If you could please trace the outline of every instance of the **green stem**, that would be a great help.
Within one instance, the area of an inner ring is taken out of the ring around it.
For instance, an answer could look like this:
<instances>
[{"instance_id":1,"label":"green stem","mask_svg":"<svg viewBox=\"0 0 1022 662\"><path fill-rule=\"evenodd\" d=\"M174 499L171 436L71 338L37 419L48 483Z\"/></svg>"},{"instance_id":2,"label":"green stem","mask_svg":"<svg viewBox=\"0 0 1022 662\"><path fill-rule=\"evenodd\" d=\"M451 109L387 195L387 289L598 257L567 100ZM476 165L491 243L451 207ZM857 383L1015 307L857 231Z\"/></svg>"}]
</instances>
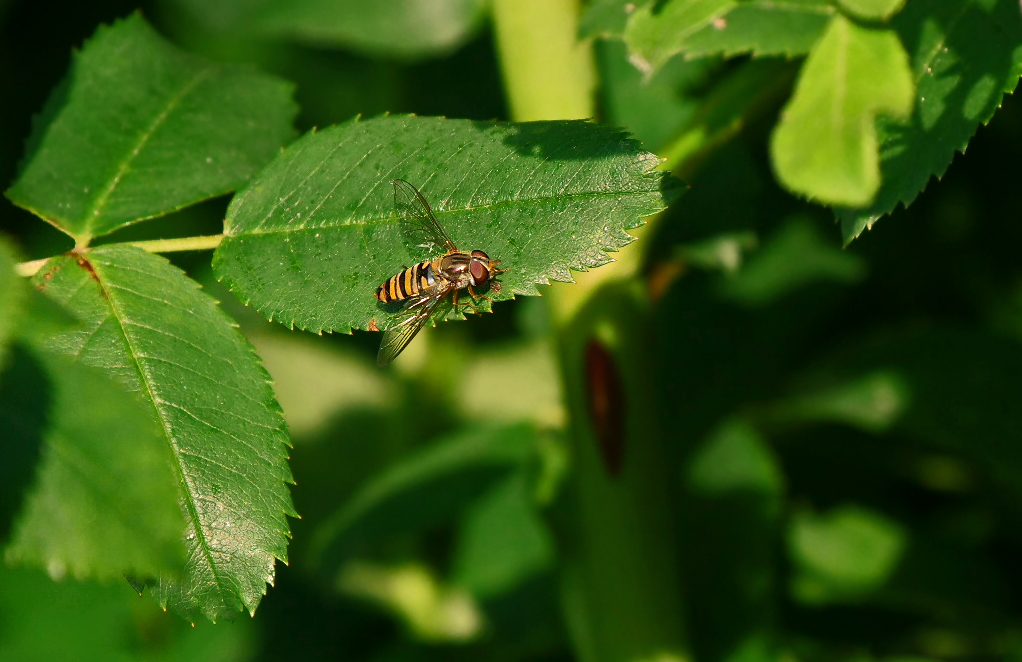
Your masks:
<instances>
[{"instance_id":1,"label":"green stem","mask_svg":"<svg viewBox=\"0 0 1022 662\"><path fill-rule=\"evenodd\" d=\"M569 422L566 432L573 465L553 513L553 527L559 543L561 590L565 616L577 657L582 662L610 662L687 659L675 563L676 557L667 487L672 478L663 458L644 351L648 344L634 332L648 316L643 284L637 277L643 253L633 246L613 255L618 260L591 272L579 274L577 284L553 286L547 299L555 321ZM589 46L576 41L578 0L494 0L493 11L496 37L512 118L518 121L593 117L595 69ZM594 398L625 414L621 434L598 429L590 409ZM611 366L605 392L592 383L591 353ZM601 445L608 438L621 446L623 461L620 471L610 468Z\"/></svg>"},{"instance_id":2,"label":"green stem","mask_svg":"<svg viewBox=\"0 0 1022 662\"><path fill-rule=\"evenodd\" d=\"M595 113L593 94L596 76L590 44L576 40L579 0L493 0L492 8L496 42L512 119L519 121L592 118Z\"/></svg>"},{"instance_id":3,"label":"green stem","mask_svg":"<svg viewBox=\"0 0 1022 662\"><path fill-rule=\"evenodd\" d=\"M223 235L201 236L126 242L122 244L137 247L151 253L161 253L194 250L208 250L215 249L222 241ZM15 267L16 273L21 276L29 277L35 274L50 258L44 258L20 263ZM75 249L75 252L87 252L89 248Z\"/></svg>"},{"instance_id":4,"label":"green stem","mask_svg":"<svg viewBox=\"0 0 1022 662\"><path fill-rule=\"evenodd\" d=\"M651 344L650 303L643 280L635 278L608 283L598 290L560 333L559 352L571 425L567 433L571 446L572 469L552 518L556 527L561 559L562 595L566 618L580 662L682 662L689 659L684 622L673 511L672 484L680 479L680 468L669 463L655 403L657 398L648 348Z\"/></svg>"}]
</instances>

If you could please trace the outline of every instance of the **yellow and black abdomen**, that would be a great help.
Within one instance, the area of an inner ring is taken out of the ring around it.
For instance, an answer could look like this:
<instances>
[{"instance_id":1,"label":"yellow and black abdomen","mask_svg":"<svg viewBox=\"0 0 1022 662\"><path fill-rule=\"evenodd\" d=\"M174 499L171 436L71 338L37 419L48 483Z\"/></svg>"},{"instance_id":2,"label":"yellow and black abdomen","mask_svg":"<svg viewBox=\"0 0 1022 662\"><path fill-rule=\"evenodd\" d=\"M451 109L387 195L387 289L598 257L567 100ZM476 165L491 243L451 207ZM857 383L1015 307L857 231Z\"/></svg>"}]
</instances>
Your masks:
<instances>
[{"instance_id":1,"label":"yellow and black abdomen","mask_svg":"<svg viewBox=\"0 0 1022 662\"><path fill-rule=\"evenodd\" d=\"M376 289L376 296L381 302L388 303L394 301L400 301L419 294L431 286L435 282L432 272L430 261L425 261L414 265L389 278Z\"/></svg>"}]
</instances>

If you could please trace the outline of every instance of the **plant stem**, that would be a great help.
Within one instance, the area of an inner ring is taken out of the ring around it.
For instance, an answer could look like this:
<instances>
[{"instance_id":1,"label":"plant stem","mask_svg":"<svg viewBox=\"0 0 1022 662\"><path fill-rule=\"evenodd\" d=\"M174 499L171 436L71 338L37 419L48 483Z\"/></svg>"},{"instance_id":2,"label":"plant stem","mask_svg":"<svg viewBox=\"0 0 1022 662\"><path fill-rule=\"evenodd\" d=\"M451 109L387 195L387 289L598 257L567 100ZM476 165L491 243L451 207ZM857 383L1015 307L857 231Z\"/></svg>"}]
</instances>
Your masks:
<instances>
[{"instance_id":1,"label":"plant stem","mask_svg":"<svg viewBox=\"0 0 1022 662\"><path fill-rule=\"evenodd\" d=\"M498 51L512 118L516 121L592 118L594 114L593 91L595 84L595 71L590 45L576 40L579 0L493 0L492 10Z\"/></svg>"},{"instance_id":2,"label":"plant stem","mask_svg":"<svg viewBox=\"0 0 1022 662\"><path fill-rule=\"evenodd\" d=\"M138 247L148 252L159 253L194 250L206 250L215 249L222 241L224 235L209 235L189 237L126 242L122 244ZM35 274L50 258L44 258L20 263L15 267L16 273L21 276L29 277ZM76 252L86 252L90 249L76 249Z\"/></svg>"},{"instance_id":3,"label":"plant stem","mask_svg":"<svg viewBox=\"0 0 1022 662\"><path fill-rule=\"evenodd\" d=\"M125 242L126 244L140 248L148 252L159 253L194 250L209 250L214 249L222 242L224 235L213 235L141 241Z\"/></svg>"},{"instance_id":4,"label":"plant stem","mask_svg":"<svg viewBox=\"0 0 1022 662\"><path fill-rule=\"evenodd\" d=\"M559 547L562 605L577 658L582 662L609 662L688 659L675 569L676 555L668 495L672 471L664 460L659 425L652 407L643 320L649 317L644 284L637 277L643 251L632 246L615 255L617 261L578 276L577 284L551 286L548 301L554 323L569 421L566 433L573 467L563 486L551 519ZM578 0L494 0L493 13L497 42L512 118L518 121L593 117L595 69L589 47L576 41ZM592 402L606 403L616 424L610 432L593 418ZM616 469L601 444L610 438L623 461ZM606 371L594 378L592 353Z\"/></svg>"}]
</instances>

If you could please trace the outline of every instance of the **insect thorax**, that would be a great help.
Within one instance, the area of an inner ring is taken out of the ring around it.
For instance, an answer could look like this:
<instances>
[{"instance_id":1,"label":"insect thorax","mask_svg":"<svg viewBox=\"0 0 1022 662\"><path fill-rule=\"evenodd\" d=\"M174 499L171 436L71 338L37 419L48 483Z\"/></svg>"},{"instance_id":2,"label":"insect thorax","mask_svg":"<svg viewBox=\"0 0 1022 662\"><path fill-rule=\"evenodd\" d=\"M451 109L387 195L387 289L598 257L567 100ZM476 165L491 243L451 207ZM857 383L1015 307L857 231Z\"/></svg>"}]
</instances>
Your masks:
<instances>
[{"instance_id":1,"label":"insect thorax","mask_svg":"<svg viewBox=\"0 0 1022 662\"><path fill-rule=\"evenodd\" d=\"M471 254L463 252L452 252L434 259L432 265L434 272L455 283L456 287L461 288L467 287L471 281L470 276Z\"/></svg>"}]
</instances>

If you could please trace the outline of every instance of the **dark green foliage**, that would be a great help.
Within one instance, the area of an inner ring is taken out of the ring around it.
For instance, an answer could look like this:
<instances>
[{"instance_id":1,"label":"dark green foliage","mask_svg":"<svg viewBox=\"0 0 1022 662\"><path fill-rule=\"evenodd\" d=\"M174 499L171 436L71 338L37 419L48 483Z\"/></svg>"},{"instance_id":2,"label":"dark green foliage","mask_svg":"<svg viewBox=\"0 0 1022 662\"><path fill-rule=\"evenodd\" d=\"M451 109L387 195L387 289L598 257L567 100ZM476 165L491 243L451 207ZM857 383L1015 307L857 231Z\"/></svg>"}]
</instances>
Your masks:
<instances>
[{"instance_id":1,"label":"dark green foliage","mask_svg":"<svg viewBox=\"0 0 1022 662\"><path fill-rule=\"evenodd\" d=\"M0 659L227 659L701 661L1014 659L1020 656L1020 418L1017 409L1022 343L1017 182L1022 143L1019 103L1009 96L1022 72L1022 14L1015 0L594 0L558 19L562 0L236 1L164 0L136 14L90 5L75 10L15 5L4 15L11 81L0 151L13 204L1 209L0 353ZM441 305L434 318L462 321L425 329L387 370L373 365L380 333L399 317L372 293L403 267L437 254L411 243L394 208L393 177L418 186L460 249L483 249L505 269L476 302L485 316ZM562 73L597 82L591 119L519 123L501 109L518 108L526 79L536 117L573 94ZM595 41L593 69L546 59L527 77L526 55L578 32Z\"/></svg>"}]
</instances>

